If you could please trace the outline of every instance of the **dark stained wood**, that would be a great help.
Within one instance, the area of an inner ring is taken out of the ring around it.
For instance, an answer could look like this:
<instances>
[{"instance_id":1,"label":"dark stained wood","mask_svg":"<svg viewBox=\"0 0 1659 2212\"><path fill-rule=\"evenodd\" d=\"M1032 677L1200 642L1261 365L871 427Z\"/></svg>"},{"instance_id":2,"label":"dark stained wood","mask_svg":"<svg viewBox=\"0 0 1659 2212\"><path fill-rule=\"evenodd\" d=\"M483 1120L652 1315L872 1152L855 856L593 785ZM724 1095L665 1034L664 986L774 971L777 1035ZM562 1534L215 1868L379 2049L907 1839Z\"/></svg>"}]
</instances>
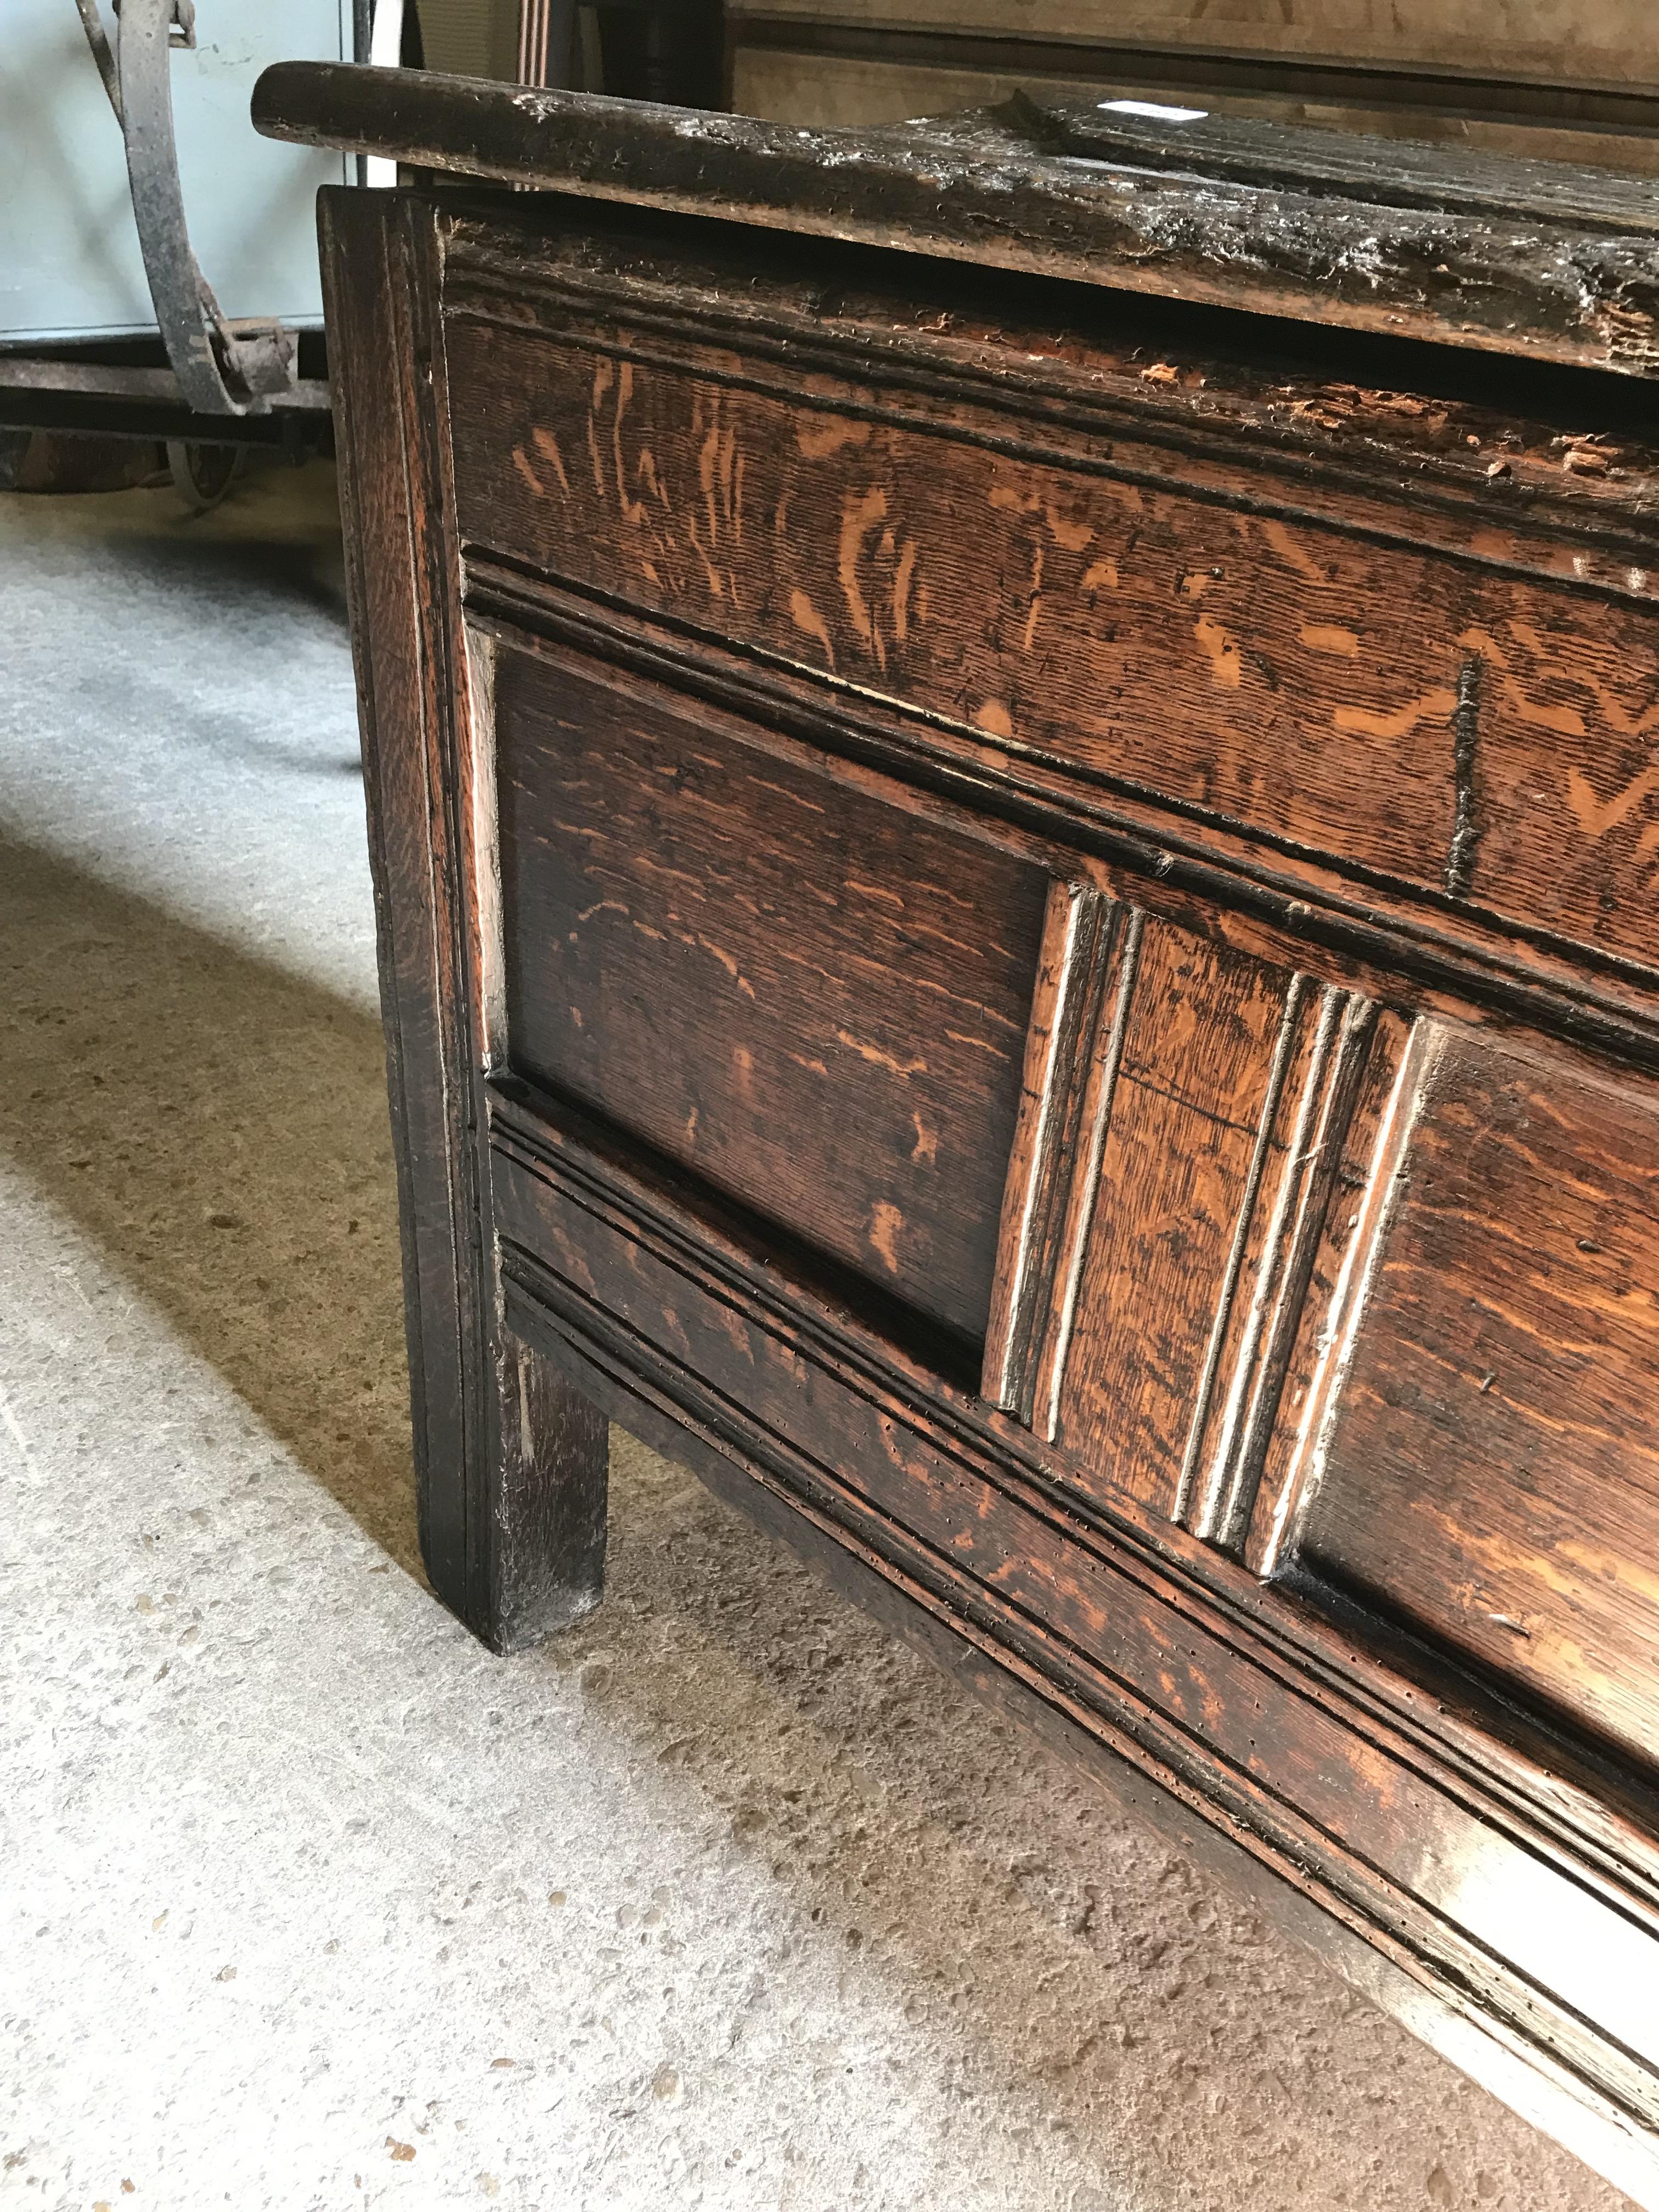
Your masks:
<instances>
[{"instance_id":1,"label":"dark stained wood","mask_svg":"<svg viewBox=\"0 0 1659 2212\"><path fill-rule=\"evenodd\" d=\"M1516 1961L1536 1985L1516 2015L1554 2011L1550 2039L1559 2051L1578 2041L1568 2014L1584 2010L1644 2062L1614 2061L1601 2078L1632 2092L1659 2052L1659 1896L1595 1899L1534 1858L1492 1801L1477 1814L1389 1754L1372 1730L1344 1733L1339 1698L1309 1698L1158 1575L997 1473L849 1361L832 1317L738 1290L714 1240L607 1167L575 1135L518 1106L498 1119L500 1218L511 1279L602 1363L623 1369L752 1469L921 1584L945 1612L979 1624L1080 1699L1107 1740L1137 1739L1167 1774L1204 1772L1203 1790L1280 1863L1317 1828L1363 1847L1354 1857L1316 1849L1317 1881L1377 1927L1412 1927L1419 1960L1471 1975L1501 2004L1501 1989L1468 1939ZM811 1468L793 1455L803 1401L814 1407ZM1462 1935L1423 1917L1450 1907Z\"/></svg>"},{"instance_id":2,"label":"dark stained wood","mask_svg":"<svg viewBox=\"0 0 1659 2212\"><path fill-rule=\"evenodd\" d=\"M1124 1000L1099 1048L1113 1075L1094 1138L1072 1282L1055 1310L1046 1428L1090 1488L1103 1481L1129 1490L1157 1510L1175 1513L1188 1433L1199 1407L1211 1320L1225 1302L1235 1225L1248 1201L1260 1121L1275 1119L1274 1042L1287 1021L1287 976L1225 954L1165 924L1146 927Z\"/></svg>"},{"instance_id":3,"label":"dark stained wood","mask_svg":"<svg viewBox=\"0 0 1659 2212\"><path fill-rule=\"evenodd\" d=\"M1077 1145L1065 1278L1049 1296L1034 1417L1085 1489L1106 1497L1124 1491L1231 1548L1241 1541L1273 1429L1352 1107L1370 1048L1374 1009L1336 988L1231 954L1162 922L1136 932L1136 951L1109 1012L1097 1015L1091 1056L1100 1072L1087 1143Z\"/></svg>"},{"instance_id":4,"label":"dark stained wood","mask_svg":"<svg viewBox=\"0 0 1659 2212\"><path fill-rule=\"evenodd\" d=\"M767 1230L668 1166L643 1158L628 1141L577 1108L556 1103L513 1077L502 1077L487 1097L494 1158L515 1163L536 1182L553 1181L574 1204L617 1231L623 1254L639 1242L708 1289L720 1308L734 1307L824 1363L860 1393L908 1409L904 1417L951 1456L969 1458L1081 1537L1115 1547L1129 1571L1161 1577L1261 1655L1271 1649L1289 1681L1309 1678L1330 1709L1370 1715L1363 1734L1407 1746L1419 1770L1500 1799L1533 1832L1534 1849L1597 1886L1607 1874L1659 1903L1659 1790L1634 1776L1616 1790L1604 1759L1577 1760L1567 1740L1547 1729L1522 1739L1488 1732L1492 1703L1475 1680L1460 1680L1460 1702L1433 1704L1412 1695L1379 1702L1376 1665L1353 1648L1352 1620L1332 1629L1318 1611L1285 1602L1281 1591L1163 1517L1124 1498L1103 1513L1068 1486L1064 1462L1027 1427L936 1370L926 1350L915 1354L890 1340L879 1311L840 1281L811 1278L797 1253L784 1267ZM514 1265L533 1266L534 1237L528 1237ZM1363 1099L1350 1133L1364 1146Z\"/></svg>"},{"instance_id":5,"label":"dark stained wood","mask_svg":"<svg viewBox=\"0 0 1659 2212\"><path fill-rule=\"evenodd\" d=\"M757 665L749 656L473 556L465 599L478 628L526 651L573 647L652 679L690 686L708 704L748 718L754 741L787 757L820 760L854 789L880 789L885 803L942 817L928 794L947 792L963 804L956 817L965 831L1030 857L1052 874L1081 873L1103 894L1198 926L1200 933L1276 964L1296 967L1313 944L1329 977L1378 999L1506 1031L1518 1022L1637 1066L1659 1069L1659 1001L1637 970L1598 963L1484 927L1464 909L1426 916L1369 887L1351 896L1327 869L1262 866L1264 853L1220 826L1177 830L1117 796L1103 797L1070 776L1009 760L1001 749L958 747L945 726L922 724L866 695L842 689L828 697L816 678Z\"/></svg>"},{"instance_id":6,"label":"dark stained wood","mask_svg":"<svg viewBox=\"0 0 1659 2212\"><path fill-rule=\"evenodd\" d=\"M1115 1003L1139 939L1139 917L1085 885L1055 881L1049 885L1036 991L1029 1019L1018 1120L1005 1186L994 1294L981 1385L986 1398L1031 1422L1043 1381L1044 1343L1063 1272L1075 1268L1077 1187L1086 1169L1101 1116L1103 1009L1109 989Z\"/></svg>"},{"instance_id":7,"label":"dark stained wood","mask_svg":"<svg viewBox=\"0 0 1659 2212\"><path fill-rule=\"evenodd\" d=\"M452 325L459 522L470 543L920 709L981 745L1073 763L1113 787L1348 867L1656 966L1659 936L1645 893L1659 860L1659 778L1650 757L1659 705L1652 674L1659 624L1647 610L1597 605L1559 586L1473 572L1460 564L1008 453L984 443L828 409L809 389L764 393L465 319Z\"/></svg>"},{"instance_id":8,"label":"dark stained wood","mask_svg":"<svg viewBox=\"0 0 1659 2212\"><path fill-rule=\"evenodd\" d=\"M1249 1523L1243 1533L1243 1555L1257 1572L1271 1575L1281 1565L1288 1523L1325 1397L1322 1389L1352 1285L1352 1275L1375 1231L1374 1211L1386 1186L1392 1117L1402 1109L1400 1087L1413 1024L1395 1010L1382 1009L1376 1017L1365 1066L1341 1143L1335 1149L1334 1181L1280 1386L1279 1414L1255 1475L1252 1496L1237 1491L1228 1525L1232 1534L1248 1510ZM1332 1164L1328 1136L1321 1157L1328 1170Z\"/></svg>"},{"instance_id":9,"label":"dark stained wood","mask_svg":"<svg viewBox=\"0 0 1659 2212\"><path fill-rule=\"evenodd\" d=\"M1170 301L909 259L898 296L891 257L866 249L798 243L720 226L655 222L625 209L590 204L574 228L547 203L532 235L501 223L489 198L457 198L444 221L447 308L603 351L626 336L637 358L718 378L735 367L763 390L810 369L818 396L855 414L877 403L881 420L974 432L1110 477L1185 489L1288 520L1318 515L1395 544L1433 545L1491 565L1599 585L1618 597L1655 599L1650 522L1659 495L1659 451L1642 389L1515 360L1497 384L1487 362L1446 348L1306 331Z\"/></svg>"},{"instance_id":10,"label":"dark stained wood","mask_svg":"<svg viewBox=\"0 0 1659 2212\"><path fill-rule=\"evenodd\" d=\"M1200 1789L1173 1788L1169 1771L1155 1774L1133 1735L1104 1731L1087 1702L1058 1687L1040 1666L1013 1664L997 1635L939 1605L926 1583L848 1537L846 1528L802 1508L799 1491L768 1480L763 1468L689 1419L683 1407L654 1389L628 1359L605 1356L534 1296L508 1285L508 1314L590 1395L631 1432L696 1470L715 1493L806 1561L825 1581L984 1701L1008 1714L1040 1741L1079 1765L1117 1806L1255 1901L1281 1929L1315 1951L1381 2008L1414 2027L1467 2074L1642 2203L1651 2199L1656 2170L1647 2130L1615 2102L1586 2092L1575 2069L1535 2040L1503 2028L1460 1981L1430 1982L1409 1945L1382 1945L1363 1921L1334 1914L1327 1899L1290 1878L1294 1865L1259 1853L1249 1826L1219 1825Z\"/></svg>"},{"instance_id":11,"label":"dark stained wood","mask_svg":"<svg viewBox=\"0 0 1659 2212\"><path fill-rule=\"evenodd\" d=\"M1373 1055L1378 1011L1370 1002L1305 976L1293 979L1274 1066L1285 1078L1259 1121L1253 1174L1235 1232L1236 1275L1231 1274L1211 1333L1211 1366L1190 1428L1176 1514L1211 1540L1231 1551L1243 1545L1275 1436L1282 1432L1281 1409L1338 1186L1351 1121Z\"/></svg>"},{"instance_id":12,"label":"dark stained wood","mask_svg":"<svg viewBox=\"0 0 1659 2212\"><path fill-rule=\"evenodd\" d=\"M494 1348L496 1431L488 1480L479 1485L486 1523L476 1539L483 1553L482 1616L469 1622L496 1650L523 1650L582 1618L603 1595L607 1535L608 1423L599 1407L570 1386L560 1370L515 1333L500 1329ZM442 1474L427 1478L428 1492L443 1484Z\"/></svg>"},{"instance_id":13,"label":"dark stained wood","mask_svg":"<svg viewBox=\"0 0 1659 2212\"><path fill-rule=\"evenodd\" d=\"M960 1675L1204 1825L1364 1988L1650 2206L1659 2207L1659 1479L1650 1443L1659 1302L1659 947L1651 914L1659 795L1650 761L1659 475L1622 379L1510 363L1516 405L1449 349L1265 323L1215 303L1348 316L1352 289L1327 267L1317 306L1285 273L1311 238L1381 241L1370 306L1420 338L1458 299L1468 342L1641 366L1657 217L1579 179L1234 132L1184 139L1030 112L858 143L611 110L380 77L270 79L268 105L350 99L358 137L419 124L407 146L564 195L335 198L326 222L428 1558L440 1591L497 1644L553 1627L596 1595L603 1534L602 1410L689 1462ZM890 252L810 236L851 207ZM1213 220L1178 243L1145 228L1201 201ZM677 217L585 206L580 195L678 206ZM1569 314L1552 290L1566 253L1583 283ZM1447 260L1393 263L1431 226Z\"/></svg>"},{"instance_id":14,"label":"dark stained wood","mask_svg":"<svg viewBox=\"0 0 1659 2212\"><path fill-rule=\"evenodd\" d=\"M321 217L331 344L343 387L336 418L399 1195L422 1552L434 1589L489 1644L512 1650L578 1616L599 1600L605 1555L607 1441L603 1421L533 1350L503 1333L487 1227L487 1164L470 1140L483 1060L471 835L471 725L441 455L432 411L431 216L410 203L387 208L344 195L325 202Z\"/></svg>"},{"instance_id":15,"label":"dark stained wood","mask_svg":"<svg viewBox=\"0 0 1659 2212\"><path fill-rule=\"evenodd\" d=\"M1537 221L1573 222L1597 230L1612 222L1637 235L1659 236L1659 220L1644 180L1610 173L1606 167L1575 167L1565 162L1517 161L1475 149L1217 114L1180 117L1133 114L1093 100L1040 100L1018 93L991 111L995 120L1054 153L1254 185L1271 192L1298 188L1359 200L1378 217L1387 210L1455 211L1512 226ZM936 126L953 137L983 127L972 117L951 117ZM1649 92L1648 120L1659 123L1659 101Z\"/></svg>"},{"instance_id":16,"label":"dark stained wood","mask_svg":"<svg viewBox=\"0 0 1659 2212\"><path fill-rule=\"evenodd\" d=\"M1562 189L1553 167L1419 149L1407 204L1391 204L1361 155L1345 169L1328 135L1271 130L1272 183L1201 173L1204 132L1194 133L1192 169L1150 168L1164 142L1158 125L1119 134L1117 165L1042 150L1024 117L988 111L958 123L853 131L802 129L633 102L328 64L287 63L265 71L256 88L252 118L264 135L392 156L413 165L884 246L901 240L910 251L1391 333L1397 332L1647 374L1656 366L1651 201L1639 185L1589 170Z\"/></svg>"},{"instance_id":17,"label":"dark stained wood","mask_svg":"<svg viewBox=\"0 0 1659 2212\"><path fill-rule=\"evenodd\" d=\"M1309 1562L1373 1592L1503 1676L1559 1705L1648 1763L1659 1763L1659 1444L1652 1420L1659 1373L1659 1098L1620 1093L1561 1066L1469 1045L1455 1031L1435 1030L1415 1078L1375 1248L1364 1259L1346 1326L1354 1340L1299 1525L1299 1549Z\"/></svg>"},{"instance_id":18,"label":"dark stained wood","mask_svg":"<svg viewBox=\"0 0 1659 2212\"><path fill-rule=\"evenodd\" d=\"M1012 1140L1046 887L1037 871L729 742L670 701L644 695L611 672L505 653L496 676L507 1037L513 1066L573 1095L979 1345L986 1334L1006 1165Z\"/></svg>"}]
</instances>

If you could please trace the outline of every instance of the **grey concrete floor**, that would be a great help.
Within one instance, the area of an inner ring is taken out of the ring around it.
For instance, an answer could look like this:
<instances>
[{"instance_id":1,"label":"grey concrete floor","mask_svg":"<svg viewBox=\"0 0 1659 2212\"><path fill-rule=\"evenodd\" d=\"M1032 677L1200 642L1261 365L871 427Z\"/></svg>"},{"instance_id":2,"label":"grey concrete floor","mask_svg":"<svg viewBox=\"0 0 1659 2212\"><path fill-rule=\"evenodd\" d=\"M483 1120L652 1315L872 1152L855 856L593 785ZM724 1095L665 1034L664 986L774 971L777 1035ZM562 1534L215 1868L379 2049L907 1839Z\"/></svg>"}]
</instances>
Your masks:
<instances>
[{"instance_id":1,"label":"grey concrete floor","mask_svg":"<svg viewBox=\"0 0 1659 2212\"><path fill-rule=\"evenodd\" d=\"M255 479L213 519L185 520L165 492L0 501L0 2202L43 2207L457 2205L750 2212L1314 2212L1467 2207L1608 2212L1620 2199L1272 1933L1255 1914L828 1595L674 1467L617 1438L610 1598L577 1633L510 1663L483 1653L423 1588L414 1537L396 1235L355 725L330 474Z\"/></svg>"}]
</instances>

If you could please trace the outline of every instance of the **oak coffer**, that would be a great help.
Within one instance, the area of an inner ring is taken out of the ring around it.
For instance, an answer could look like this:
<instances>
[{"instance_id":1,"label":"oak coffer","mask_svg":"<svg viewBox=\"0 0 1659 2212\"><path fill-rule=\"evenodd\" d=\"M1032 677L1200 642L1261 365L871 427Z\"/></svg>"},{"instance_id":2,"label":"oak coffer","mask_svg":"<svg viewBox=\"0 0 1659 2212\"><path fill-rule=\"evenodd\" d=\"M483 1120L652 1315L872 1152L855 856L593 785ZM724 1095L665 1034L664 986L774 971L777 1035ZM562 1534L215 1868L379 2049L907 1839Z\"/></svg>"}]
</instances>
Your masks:
<instances>
[{"instance_id":1,"label":"oak coffer","mask_svg":"<svg viewBox=\"0 0 1659 2212\"><path fill-rule=\"evenodd\" d=\"M582 1613L601 1587L607 1416L675 1454L937 1658L1256 1884L1359 1985L1648 2205L1659 2205L1659 202L1613 177L1242 125L1036 106L869 133L819 132L387 72L291 65L262 81L262 128L403 161L410 189L325 195L323 223L398 1164L425 1555L434 1587L489 1644L507 1650Z\"/></svg>"}]
</instances>

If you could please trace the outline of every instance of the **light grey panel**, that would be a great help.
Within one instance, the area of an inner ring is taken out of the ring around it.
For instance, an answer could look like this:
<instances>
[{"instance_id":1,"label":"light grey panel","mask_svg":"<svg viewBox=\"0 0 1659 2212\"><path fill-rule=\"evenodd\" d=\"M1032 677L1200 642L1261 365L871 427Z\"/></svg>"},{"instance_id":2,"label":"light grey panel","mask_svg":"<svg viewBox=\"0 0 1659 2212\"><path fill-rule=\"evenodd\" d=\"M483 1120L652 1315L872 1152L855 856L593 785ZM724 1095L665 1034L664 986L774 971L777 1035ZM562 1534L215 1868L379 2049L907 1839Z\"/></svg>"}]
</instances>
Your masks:
<instances>
[{"instance_id":1,"label":"light grey panel","mask_svg":"<svg viewBox=\"0 0 1659 2212\"><path fill-rule=\"evenodd\" d=\"M131 210L121 134L102 89L71 0L0 0L0 343L153 331L155 322ZM321 301L313 211L317 187L347 178L343 157L259 138L247 118L252 85L262 69L279 58L346 58L351 52L350 0L198 0L198 48L173 56L174 109L187 216L197 256L227 315L279 318L295 325L321 321Z\"/></svg>"}]
</instances>

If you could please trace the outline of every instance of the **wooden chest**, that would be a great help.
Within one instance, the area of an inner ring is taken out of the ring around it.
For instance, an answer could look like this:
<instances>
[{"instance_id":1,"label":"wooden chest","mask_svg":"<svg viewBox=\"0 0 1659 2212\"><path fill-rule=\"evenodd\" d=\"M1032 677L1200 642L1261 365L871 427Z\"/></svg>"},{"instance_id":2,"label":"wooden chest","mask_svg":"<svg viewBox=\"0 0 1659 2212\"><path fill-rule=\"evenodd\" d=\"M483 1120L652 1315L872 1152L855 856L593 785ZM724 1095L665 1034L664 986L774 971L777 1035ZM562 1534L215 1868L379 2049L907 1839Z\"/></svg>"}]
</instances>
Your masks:
<instances>
[{"instance_id":1,"label":"wooden chest","mask_svg":"<svg viewBox=\"0 0 1659 2212\"><path fill-rule=\"evenodd\" d=\"M323 209L405 1248L424 1549L434 1586L483 1638L508 1649L579 1615L600 1593L607 1414L688 1462L939 1661L1224 1857L1364 1989L1650 2206L1659 2200L1659 691L1651 403L1659 220L1635 185L1489 162L1401 175L1401 156L1240 125L1171 143L1152 126L1025 109L902 133L817 134L383 73L292 67L264 80L263 127L541 190L330 194Z\"/></svg>"}]
</instances>

